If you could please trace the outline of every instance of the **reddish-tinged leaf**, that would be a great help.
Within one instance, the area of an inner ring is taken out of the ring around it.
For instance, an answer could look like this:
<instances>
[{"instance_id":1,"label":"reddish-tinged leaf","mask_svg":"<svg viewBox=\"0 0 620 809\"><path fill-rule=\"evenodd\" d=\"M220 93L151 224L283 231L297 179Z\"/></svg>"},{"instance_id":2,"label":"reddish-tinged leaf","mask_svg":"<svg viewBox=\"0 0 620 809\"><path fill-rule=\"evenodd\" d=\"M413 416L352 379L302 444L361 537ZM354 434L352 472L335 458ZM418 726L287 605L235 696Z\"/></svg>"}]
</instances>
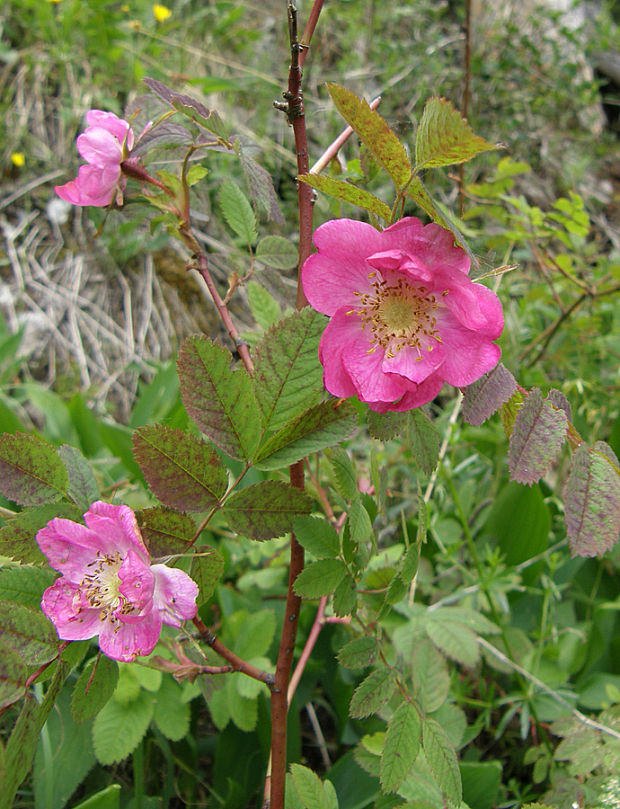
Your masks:
<instances>
[{"instance_id":1,"label":"reddish-tinged leaf","mask_svg":"<svg viewBox=\"0 0 620 809\"><path fill-rule=\"evenodd\" d=\"M611 548L618 538L620 531L620 469L617 458L609 446L603 442L596 442L591 449L583 445L576 450L570 475L564 491L566 524L570 548L573 555L584 556L601 555Z\"/></svg>"},{"instance_id":2,"label":"reddish-tinged leaf","mask_svg":"<svg viewBox=\"0 0 620 809\"><path fill-rule=\"evenodd\" d=\"M86 511L93 502L99 499L99 490L91 467L79 450L72 446L65 444L59 448L58 453L65 465L68 475L68 494L79 507Z\"/></svg>"},{"instance_id":3,"label":"reddish-tinged leaf","mask_svg":"<svg viewBox=\"0 0 620 809\"><path fill-rule=\"evenodd\" d=\"M164 505L187 511L205 511L217 504L227 488L227 474L218 455L210 445L192 435L161 425L149 425L138 429L133 436L134 454L152 490Z\"/></svg>"},{"instance_id":4,"label":"reddish-tinged leaf","mask_svg":"<svg viewBox=\"0 0 620 809\"><path fill-rule=\"evenodd\" d=\"M463 416L468 423L477 426L481 425L486 420L511 398L516 389L516 380L508 370L504 367L502 363L498 363L491 371L483 375L480 379L463 389Z\"/></svg>"},{"instance_id":5,"label":"reddish-tinged leaf","mask_svg":"<svg viewBox=\"0 0 620 809\"><path fill-rule=\"evenodd\" d=\"M355 186L349 183L326 176L313 174L298 175L298 180L307 184L328 195L350 203L374 214L389 222L391 218L391 210L383 201L364 189Z\"/></svg>"},{"instance_id":6,"label":"reddish-tinged leaf","mask_svg":"<svg viewBox=\"0 0 620 809\"><path fill-rule=\"evenodd\" d=\"M136 513L142 536L152 558L159 558L182 553L186 551L196 532L196 524L190 516L162 506L158 506L142 510Z\"/></svg>"},{"instance_id":7,"label":"reddish-tinged leaf","mask_svg":"<svg viewBox=\"0 0 620 809\"><path fill-rule=\"evenodd\" d=\"M390 176L398 188L404 187L411 178L411 165L405 148L388 124L375 110L371 109L367 102L341 86L329 82L326 87L339 112L373 154L377 160Z\"/></svg>"},{"instance_id":8,"label":"reddish-tinged leaf","mask_svg":"<svg viewBox=\"0 0 620 809\"><path fill-rule=\"evenodd\" d=\"M238 533L259 541L278 537L292 530L293 520L300 515L309 513L312 509L312 500L304 493L283 482L268 480L246 487L235 493L227 500L223 510L231 529Z\"/></svg>"},{"instance_id":9,"label":"reddish-tinged leaf","mask_svg":"<svg viewBox=\"0 0 620 809\"><path fill-rule=\"evenodd\" d=\"M74 505L58 503L37 507L19 513L6 522L0 530L0 555L25 564L47 564L47 559L40 551L35 539L36 533L55 517L60 517L80 522L83 514Z\"/></svg>"},{"instance_id":10,"label":"reddish-tinged leaf","mask_svg":"<svg viewBox=\"0 0 620 809\"><path fill-rule=\"evenodd\" d=\"M244 369L231 370L232 357L229 351L205 337L194 336L185 340L180 350L177 364L183 402L188 412L199 428L215 444L232 457L245 460L250 458L258 445L260 434L260 425L257 418L257 404L252 388L250 377Z\"/></svg>"},{"instance_id":11,"label":"reddish-tinged leaf","mask_svg":"<svg viewBox=\"0 0 620 809\"><path fill-rule=\"evenodd\" d=\"M572 420L572 411L570 403L566 397L566 396L556 389L551 389L548 394L547 399L554 407L564 411L569 422Z\"/></svg>"},{"instance_id":12,"label":"reddish-tinged leaf","mask_svg":"<svg viewBox=\"0 0 620 809\"><path fill-rule=\"evenodd\" d=\"M34 666L43 664L53 659L57 653L59 641L55 629L39 608L35 609L22 604L4 601L0 603L0 658L7 650L18 655L25 664Z\"/></svg>"},{"instance_id":13,"label":"reddish-tinged leaf","mask_svg":"<svg viewBox=\"0 0 620 809\"><path fill-rule=\"evenodd\" d=\"M284 225L285 221L279 203L270 174L254 160L248 156L237 140L235 145L246 179L251 198L254 205L261 210L272 220L278 224Z\"/></svg>"},{"instance_id":14,"label":"reddish-tinged leaf","mask_svg":"<svg viewBox=\"0 0 620 809\"><path fill-rule=\"evenodd\" d=\"M67 471L55 448L46 441L36 436L23 433L1 434L0 439L0 492L9 499L23 506L37 506L53 502L66 494L68 479Z\"/></svg>"},{"instance_id":15,"label":"reddish-tinged leaf","mask_svg":"<svg viewBox=\"0 0 620 809\"><path fill-rule=\"evenodd\" d=\"M208 600L213 595L216 586L222 576L224 569L224 560L221 554L215 549L208 549L203 546L192 561L190 571L191 578L195 581L199 588L199 594L197 600L199 606Z\"/></svg>"},{"instance_id":16,"label":"reddish-tinged leaf","mask_svg":"<svg viewBox=\"0 0 620 809\"><path fill-rule=\"evenodd\" d=\"M535 387L529 393L517 414L510 439L509 454L509 466L512 480L530 485L537 481L549 470L566 439L566 433L568 424L565 412L557 409L547 400L543 400L541 391Z\"/></svg>"}]
</instances>

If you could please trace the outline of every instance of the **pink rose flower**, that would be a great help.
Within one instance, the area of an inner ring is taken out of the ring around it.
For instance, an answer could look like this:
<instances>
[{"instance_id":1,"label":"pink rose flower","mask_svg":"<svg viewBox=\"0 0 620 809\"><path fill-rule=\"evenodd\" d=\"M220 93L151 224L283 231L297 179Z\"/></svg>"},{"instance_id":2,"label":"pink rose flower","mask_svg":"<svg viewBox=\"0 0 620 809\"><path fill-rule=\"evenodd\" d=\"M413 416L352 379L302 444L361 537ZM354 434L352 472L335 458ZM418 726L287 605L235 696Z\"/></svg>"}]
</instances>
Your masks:
<instances>
[{"instance_id":1,"label":"pink rose flower","mask_svg":"<svg viewBox=\"0 0 620 809\"><path fill-rule=\"evenodd\" d=\"M501 302L491 290L468 279L470 263L467 254L454 244L453 234L434 223L424 226L417 218L407 217L380 232L367 223L346 219L328 221L315 231L314 242L319 251L307 259L302 270L303 290L313 308L331 317L320 342L319 358L324 368L324 383L327 390L337 397L356 396L377 412L410 410L434 399L445 382L458 387L469 385L495 366L502 352L494 342L504 329Z\"/></svg>"},{"instance_id":2,"label":"pink rose flower","mask_svg":"<svg viewBox=\"0 0 620 809\"><path fill-rule=\"evenodd\" d=\"M113 202L117 194L123 190L126 184L126 178L122 175L121 164L127 157L134 144L134 134L129 124L112 113L98 110L91 110L86 114L87 128L76 140L79 153L85 159L87 164L80 167L77 178L61 186L56 186L55 190L59 197L73 205L105 207Z\"/></svg>"},{"instance_id":3,"label":"pink rose flower","mask_svg":"<svg viewBox=\"0 0 620 809\"><path fill-rule=\"evenodd\" d=\"M142 539L134 513L129 507L112 505L99 501L92 504L84 516L85 526L67 519L55 518L37 533L37 542L53 568L63 573L44 593L41 604L43 612L54 624L60 638L64 640L82 640L98 635L101 651L112 659L129 662L137 656L150 654L159 639L163 623L179 628L181 621L193 618L196 614L197 585L185 572L162 564L151 565L149 554Z\"/></svg>"}]
</instances>

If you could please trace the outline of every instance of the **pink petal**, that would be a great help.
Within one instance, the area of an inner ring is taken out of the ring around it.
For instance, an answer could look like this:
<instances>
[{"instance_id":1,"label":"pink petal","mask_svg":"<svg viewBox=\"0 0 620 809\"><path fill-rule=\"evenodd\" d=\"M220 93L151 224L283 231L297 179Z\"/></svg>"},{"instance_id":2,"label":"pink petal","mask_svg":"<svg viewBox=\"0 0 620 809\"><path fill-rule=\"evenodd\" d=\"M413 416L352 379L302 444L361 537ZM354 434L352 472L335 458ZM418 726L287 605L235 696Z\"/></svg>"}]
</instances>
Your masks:
<instances>
[{"instance_id":1,"label":"pink petal","mask_svg":"<svg viewBox=\"0 0 620 809\"><path fill-rule=\"evenodd\" d=\"M99 644L102 652L111 658L123 662L130 662L138 656L145 656L151 653L155 647L161 633L162 623L158 611L153 609L138 622L125 622L122 615L119 622L106 621L102 626L99 636Z\"/></svg>"},{"instance_id":2,"label":"pink petal","mask_svg":"<svg viewBox=\"0 0 620 809\"><path fill-rule=\"evenodd\" d=\"M155 579L154 604L165 624L179 627L182 621L195 617L197 611L196 600L198 593L198 585L184 572L175 568L171 568L161 564L150 567Z\"/></svg>"},{"instance_id":3,"label":"pink petal","mask_svg":"<svg viewBox=\"0 0 620 809\"><path fill-rule=\"evenodd\" d=\"M79 154L85 159L87 163L100 168L111 165L120 165L123 155L121 144L117 138L105 129L98 127L88 129L77 138L76 143Z\"/></svg>"},{"instance_id":4,"label":"pink petal","mask_svg":"<svg viewBox=\"0 0 620 809\"><path fill-rule=\"evenodd\" d=\"M380 412L397 411L407 411L426 404L434 399L439 393L443 385L443 380L438 375L434 375L416 387L416 390L407 391L401 399L394 403L378 402L369 402L370 409Z\"/></svg>"},{"instance_id":5,"label":"pink petal","mask_svg":"<svg viewBox=\"0 0 620 809\"><path fill-rule=\"evenodd\" d=\"M319 346L319 359L324 368L324 384L326 389L335 396L346 398L357 394L357 390L343 364L343 354L352 340L356 339L361 331L361 325L358 317L354 315L347 316L342 309L328 324L321 338Z\"/></svg>"},{"instance_id":6,"label":"pink petal","mask_svg":"<svg viewBox=\"0 0 620 809\"><path fill-rule=\"evenodd\" d=\"M118 571L118 575L121 581L119 591L133 606L139 614L152 608L155 579L151 569L134 550L130 548Z\"/></svg>"},{"instance_id":7,"label":"pink petal","mask_svg":"<svg viewBox=\"0 0 620 809\"><path fill-rule=\"evenodd\" d=\"M81 640L93 637L99 633L102 625L100 618L100 610L84 606L79 589L76 585L69 582L66 578L62 577L44 591L41 603L42 611L54 624L61 640Z\"/></svg>"},{"instance_id":8,"label":"pink petal","mask_svg":"<svg viewBox=\"0 0 620 809\"><path fill-rule=\"evenodd\" d=\"M82 580L87 570L87 566L95 560L98 553L107 554L109 546L105 540L96 533L84 526L67 519L59 518L53 518L43 529L39 530L36 536L36 540L41 550L47 557L52 567L62 573L70 581L77 584Z\"/></svg>"},{"instance_id":9,"label":"pink petal","mask_svg":"<svg viewBox=\"0 0 620 809\"><path fill-rule=\"evenodd\" d=\"M423 382L434 373L443 364L445 357L445 348L433 338L422 339L419 350L409 346L394 352L394 357L385 356L381 369L386 373L396 373L418 384Z\"/></svg>"},{"instance_id":10,"label":"pink petal","mask_svg":"<svg viewBox=\"0 0 620 809\"><path fill-rule=\"evenodd\" d=\"M501 355L501 349L487 337L464 327L449 313L445 311L439 323L439 331L446 348L445 361L440 370L442 377L450 384L458 387L468 385L480 378L483 374L495 367Z\"/></svg>"},{"instance_id":11,"label":"pink petal","mask_svg":"<svg viewBox=\"0 0 620 809\"><path fill-rule=\"evenodd\" d=\"M108 504L101 501L94 502L84 516L85 524L100 536L105 538L106 544L110 549L119 552L123 557L132 548L146 565L150 562L150 557L142 539L138 525L133 511L128 506Z\"/></svg>"},{"instance_id":12,"label":"pink petal","mask_svg":"<svg viewBox=\"0 0 620 809\"><path fill-rule=\"evenodd\" d=\"M355 388L359 399L366 402L385 401L393 402L401 397L405 392L413 387L413 383L398 374L387 373L383 372L384 350L380 347L369 353L372 347L368 339L367 333L360 330L355 339L348 344L342 355L343 366Z\"/></svg>"},{"instance_id":13,"label":"pink petal","mask_svg":"<svg viewBox=\"0 0 620 809\"><path fill-rule=\"evenodd\" d=\"M384 277L386 277L386 270L390 270L393 274L403 274L407 277L416 282L432 283L433 274L427 266L419 258L399 249L392 249L385 251L381 251L368 257L367 262L373 267L381 272Z\"/></svg>"},{"instance_id":14,"label":"pink petal","mask_svg":"<svg viewBox=\"0 0 620 809\"><path fill-rule=\"evenodd\" d=\"M107 167L103 169L88 165L82 165L79 170L77 178L62 186L56 186L55 190L59 197L74 205L87 206L105 207L113 202L119 182L124 186L124 180L121 176L120 166Z\"/></svg>"},{"instance_id":15,"label":"pink petal","mask_svg":"<svg viewBox=\"0 0 620 809\"><path fill-rule=\"evenodd\" d=\"M454 268L466 274L470 271L470 259L462 248L455 246L453 234L449 230L445 229L434 223L423 226L419 219L412 217L405 217L384 230L382 234L384 238L384 249L393 248L399 248L421 259L426 265L434 270L444 268Z\"/></svg>"},{"instance_id":16,"label":"pink petal","mask_svg":"<svg viewBox=\"0 0 620 809\"><path fill-rule=\"evenodd\" d=\"M133 141L133 133L128 122L120 118L113 113L92 109L86 115L86 121L89 127L95 127L104 129L110 133L122 144L127 137L127 148L130 150L133 144L129 142L129 138L128 133L130 133Z\"/></svg>"},{"instance_id":17,"label":"pink petal","mask_svg":"<svg viewBox=\"0 0 620 809\"><path fill-rule=\"evenodd\" d=\"M368 274L372 271L365 258L381 249L380 233L366 223L345 219L327 221L314 232L314 242L319 251L307 259L302 268L302 282L305 294L312 306L327 315L333 315L340 307L352 308L356 303L355 292L369 292L371 288Z\"/></svg>"}]
</instances>

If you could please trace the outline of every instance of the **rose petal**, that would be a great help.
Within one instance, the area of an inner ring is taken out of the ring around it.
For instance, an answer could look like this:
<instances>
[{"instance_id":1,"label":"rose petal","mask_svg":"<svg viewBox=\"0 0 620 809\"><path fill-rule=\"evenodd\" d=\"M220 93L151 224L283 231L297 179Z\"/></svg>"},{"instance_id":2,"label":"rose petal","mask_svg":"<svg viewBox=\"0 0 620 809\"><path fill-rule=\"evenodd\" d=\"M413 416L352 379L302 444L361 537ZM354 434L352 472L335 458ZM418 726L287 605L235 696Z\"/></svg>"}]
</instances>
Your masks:
<instances>
[{"instance_id":1,"label":"rose petal","mask_svg":"<svg viewBox=\"0 0 620 809\"><path fill-rule=\"evenodd\" d=\"M441 317L439 324L439 331L445 346L445 361L441 367L441 374L447 383L458 387L468 385L480 378L483 374L491 370L498 363L502 350L485 336L478 333L464 328L447 310Z\"/></svg>"},{"instance_id":2,"label":"rose petal","mask_svg":"<svg viewBox=\"0 0 620 809\"><path fill-rule=\"evenodd\" d=\"M99 644L102 652L111 658L123 662L130 662L138 656L145 656L151 653L155 647L161 633L162 623L161 618L157 610L152 610L138 622L126 622L121 615L119 622L107 621L103 623L99 636Z\"/></svg>"},{"instance_id":3,"label":"rose petal","mask_svg":"<svg viewBox=\"0 0 620 809\"><path fill-rule=\"evenodd\" d=\"M87 163L100 168L111 165L120 165L123 155L121 143L115 136L105 129L98 127L94 127L88 129L77 138L76 143L79 154L85 159Z\"/></svg>"},{"instance_id":4,"label":"rose petal","mask_svg":"<svg viewBox=\"0 0 620 809\"><path fill-rule=\"evenodd\" d=\"M412 217L405 217L384 230L382 235L384 239L384 249L393 248L400 248L411 254L414 254L433 270L445 268L454 268L467 275L470 268L470 261L465 251L455 245L453 235L449 230L445 229L434 223L423 226L419 219Z\"/></svg>"},{"instance_id":5,"label":"rose petal","mask_svg":"<svg viewBox=\"0 0 620 809\"><path fill-rule=\"evenodd\" d=\"M59 579L43 593L41 604L42 611L53 623L61 640L81 640L93 637L98 634L102 625L100 618L100 610L85 606L79 588L63 577Z\"/></svg>"},{"instance_id":6,"label":"rose petal","mask_svg":"<svg viewBox=\"0 0 620 809\"><path fill-rule=\"evenodd\" d=\"M175 568L170 568L162 564L151 566L155 582L155 589L153 599L155 608L159 611L162 621L166 624L179 627L182 621L195 617L197 611L196 600L198 593L198 588L195 582L184 572Z\"/></svg>"},{"instance_id":7,"label":"rose petal","mask_svg":"<svg viewBox=\"0 0 620 809\"><path fill-rule=\"evenodd\" d=\"M100 537L97 533L80 524L64 518L53 518L43 529L39 530L36 536L36 540L41 550L47 557L52 567L62 573L70 581L79 584L89 566L97 557L98 553L104 555L108 552L109 546L105 538Z\"/></svg>"},{"instance_id":8,"label":"rose petal","mask_svg":"<svg viewBox=\"0 0 620 809\"><path fill-rule=\"evenodd\" d=\"M118 571L118 576L121 581L119 591L133 606L136 611L133 619L140 619L143 613L148 611L152 608L155 579L151 569L133 549L129 549Z\"/></svg>"},{"instance_id":9,"label":"rose petal","mask_svg":"<svg viewBox=\"0 0 620 809\"><path fill-rule=\"evenodd\" d=\"M84 515L84 519L87 526L101 537L105 537L106 542L111 552L119 552L124 557L126 552L132 548L141 558L147 565L151 559L142 539L135 515L129 507L122 505L116 505L105 503L97 500Z\"/></svg>"},{"instance_id":10,"label":"rose petal","mask_svg":"<svg viewBox=\"0 0 620 809\"><path fill-rule=\"evenodd\" d=\"M386 373L396 373L418 384L422 383L442 365L445 359L445 350L443 346L431 337L423 337L420 342L421 344L419 349L407 345L399 351L394 351L394 357L385 356L381 369Z\"/></svg>"},{"instance_id":11,"label":"rose petal","mask_svg":"<svg viewBox=\"0 0 620 809\"><path fill-rule=\"evenodd\" d=\"M127 138L127 148L130 149L133 144L129 143L128 133L130 133L133 140L133 133L128 122L118 117L114 113L92 109L86 115L86 121L89 127L97 127L106 130L110 133L122 144Z\"/></svg>"}]
</instances>

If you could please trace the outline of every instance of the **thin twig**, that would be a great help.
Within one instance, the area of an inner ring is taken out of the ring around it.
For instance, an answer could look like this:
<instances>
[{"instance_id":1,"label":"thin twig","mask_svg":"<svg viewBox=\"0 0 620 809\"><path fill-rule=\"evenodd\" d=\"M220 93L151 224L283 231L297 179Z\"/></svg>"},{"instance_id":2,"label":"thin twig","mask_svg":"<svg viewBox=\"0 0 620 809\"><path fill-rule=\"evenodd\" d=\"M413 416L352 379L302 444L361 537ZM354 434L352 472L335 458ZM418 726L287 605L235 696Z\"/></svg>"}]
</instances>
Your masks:
<instances>
[{"instance_id":1,"label":"thin twig","mask_svg":"<svg viewBox=\"0 0 620 809\"><path fill-rule=\"evenodd\" d=\"M194 617L193 622L198 630L201 639L232 666L234 671L242 673L267 685L273 691L275 679L274 675L264 671L248 663L226 647L204 623L199 617Z\"/></svg>"}]
</instances>

